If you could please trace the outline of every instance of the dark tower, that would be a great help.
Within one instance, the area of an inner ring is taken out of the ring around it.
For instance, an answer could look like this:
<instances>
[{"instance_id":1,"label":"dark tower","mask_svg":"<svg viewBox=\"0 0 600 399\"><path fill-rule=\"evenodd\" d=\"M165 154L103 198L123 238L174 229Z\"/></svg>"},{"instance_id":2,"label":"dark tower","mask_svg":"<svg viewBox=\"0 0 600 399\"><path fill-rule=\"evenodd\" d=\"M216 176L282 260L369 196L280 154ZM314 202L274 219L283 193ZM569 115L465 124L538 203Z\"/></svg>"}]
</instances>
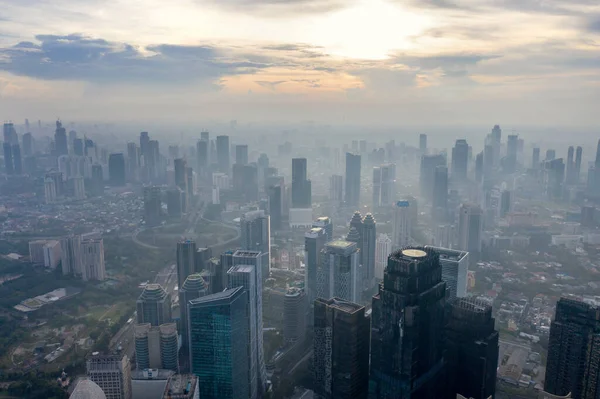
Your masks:
<instances>
[{"instance_id":1,"label":"dark tower","mask_svg":"<svg viewBox=\"0 0 600 399\"><path fill-rule=\"evenodd\" d=\"M363 277L367 282L370 289L374 278L375 269L376 237L376 222L372 214L368 213L364 218L362 222L363 227L362 234L362 247L361 245L363 268Z\"/></svg>"},{"instance_id":2,"label":"dark tower","mask_svg":"<svg viewBox=\"0 0 600 399\"><path fill-rule=\"evenodd\" d=\"M532 160L532 169L537 169L539 168L540 160L540 149L539 147L535 147L534 149L533 147Z\"/></svg>"},{"instance_id":3,"label":"dark tower","mask_svg":"<svg viewBox=\"0 0 600 399\"><path fill-rule=\"evenodd\" d=\"M125 158L123 153L113 153L115 154L110 154L108 162L109 170L109 178L111 185L116 186L125 186Z\"/></svg>"},{"instance_id":4,"label":"dark tower","mask_svg":"<svg viewBox=\"0 0 600 399\"><path fill-rule=\"evenodd\" d=\"M60 121L56 121L55 142L55 151L57 156L64 155L68 155L68 143L66 129L62 125Z\"/></svg>"},{"instance_id":5,"label":"dark tower","mask_svg":"<svg viewBox=\"0 0 600 399\"><path fill-rule=\"evenodd\" d=\"M467 176L468 157L469 147L465 139L456 140L455 146L452 150L452 169L451 171L453 179L460 182L466 180Z\"/></svg>"},{"instance_id":6,"label":"dark tower","mask_svg":"<svg viewBox=\"0 0 600 399\"><path fill-rule=\"evenodd\" d=\"M600 141L599 139L597 146L596 156L595 161L595 165L596 169L600 169Z\"/></svg>"},{"instance_id":7,"label":"dark tower","mask_svg":"<svg viewBox=\"0 0 600 399\"><path fill-rule=\"evenodd\" d=\"M447 220L448 196L448 170L446 166L437 166L435 170L434 179L434 188L433 190L434 194L432 202L433 208L433 215L436 220L443 222Z\"/></svg>"},{"instance_id":8,"label":"dark tower","mask_svg":"<svg viewBox=\"0 0 600 399\"><path fill-rule=\"evenodd\" d=\"M307 179L307 162L306 158L294 158L292 161L292 208L310 208L312 205L312 190L311 181Z\"/></svg>"},{"instance_id":9,"label":"dark tower","mask_svg":"<svg viewBox=\"0 0 600 399\"><path fill-rule=\"evenodd\" d=\"M216 141L217 160L218 164L219 171L223 173L230 174L230 155L229 136L221 135L223 136L217 136Z\"/></svg>"},{"instance_id":10,"label":"dark tower","mask_svg":"<svg viewBox=\"0 0 600 399\"><path fill-rule=\"evenodd\" d=\"M577 185L580 181L581 166L582 160L582 147L578 146L576 150L575 162L574 179Z\"/></svg>"},{"instance_id":11,"label":"dark tower","mask_svg":"<svg viewBox=\"0 0 600 399\"><path fill-rule=\"evenodd\" d=\"M426 248L412 248L408 247L390 254L384 274L384 279L372 301L370 397L375 398L413 399L438 398L442 396L443 385L443 333L446 284L441 279L442 270L438 254L433 250Z\"/></svg>"},{"instance_id":12,"label":"dark tower","mask_svg":"<svg viewBox=\"0 0 600 399\"><path fill-rule=\"evenodd\" d=\"M445 330L446 353L445 358L447 363L446 374L447 399L455 399L458 393L468 398L479 399L486 399L493 396L495 392L499 348L498 344L499 334L494 328L494 320L491 306L484 302L469 298L457 298L449 305L448 318Z\"/></svg>"},{"instance_id":13,"label":"dark tower","mask_svg":"<svg viewBox=\"0 0 600 399\"><path fill-rule=\"evenodd\" d=\"M12 153L12 147L10 143L5 141L3 144L4 157L5 169L6 174L10 174L8 175L14 174L13 158Z\"/></svg>"},{"instance_id":14,"label":"dark tower","mask_svg":"<svg viewBox=\"0 0 600 399\"><path fill-rule=\"evenodd\" d=\"M574 179L574 172L575 168L574 161L574 147L569 145L568 150L566 169L566 183L568 184L572 184Z\"/></svg>"}]
</instances>

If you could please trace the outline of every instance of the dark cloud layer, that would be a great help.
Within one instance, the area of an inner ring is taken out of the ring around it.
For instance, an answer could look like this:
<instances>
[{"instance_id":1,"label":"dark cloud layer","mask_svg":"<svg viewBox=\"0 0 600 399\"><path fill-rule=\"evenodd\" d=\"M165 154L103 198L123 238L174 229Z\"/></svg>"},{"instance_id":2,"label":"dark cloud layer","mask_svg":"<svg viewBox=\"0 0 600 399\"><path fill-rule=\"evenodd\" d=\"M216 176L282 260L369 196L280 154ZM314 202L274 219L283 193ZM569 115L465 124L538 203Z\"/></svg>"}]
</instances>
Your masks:
<instances>
[{"instance_id":1,"label":"dark cloud layer","mask_svg":"<svg viewBox=\"0 0 600 399\"><path fill-rule=\"evenodd\" d=\"M21 42L11 47L0 50L0 69L19 75L50 80L82 80L96 82L148 82L161 83L203 81L212 82L224 75L252 73L270 66L270 64L254 62L227 54L227 50L210 46L183 46L162 44L148 47L146 52L131 44L110 42L103 39L91 38L78 34L64 36L46 35L36 36L37 42Z\"/></svg>"}]
</instances>

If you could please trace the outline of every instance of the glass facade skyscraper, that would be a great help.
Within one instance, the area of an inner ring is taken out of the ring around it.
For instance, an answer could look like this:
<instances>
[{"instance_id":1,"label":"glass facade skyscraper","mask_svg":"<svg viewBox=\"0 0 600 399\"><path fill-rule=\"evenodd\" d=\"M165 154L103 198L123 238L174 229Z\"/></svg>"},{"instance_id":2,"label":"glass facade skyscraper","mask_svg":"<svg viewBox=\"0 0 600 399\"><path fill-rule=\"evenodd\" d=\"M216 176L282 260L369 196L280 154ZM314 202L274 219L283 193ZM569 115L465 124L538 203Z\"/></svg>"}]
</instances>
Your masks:
<instances>
[{"instance_id":1,"label":"glass facade skyscraper","mask_svg":"<svg viewBox=\"0 0 600 399\"><path fill-rule=\"evenodd\" d=\"M198 377L198 382L200 397L204 399L245 399L255 397L250 395L249 366L248 360L249 348L248 329L249 325L247 312L248 296L243 287L238 287L190 301L188 311L190 343L190 358L191 372Z\"/></svg>"}]
</instances>

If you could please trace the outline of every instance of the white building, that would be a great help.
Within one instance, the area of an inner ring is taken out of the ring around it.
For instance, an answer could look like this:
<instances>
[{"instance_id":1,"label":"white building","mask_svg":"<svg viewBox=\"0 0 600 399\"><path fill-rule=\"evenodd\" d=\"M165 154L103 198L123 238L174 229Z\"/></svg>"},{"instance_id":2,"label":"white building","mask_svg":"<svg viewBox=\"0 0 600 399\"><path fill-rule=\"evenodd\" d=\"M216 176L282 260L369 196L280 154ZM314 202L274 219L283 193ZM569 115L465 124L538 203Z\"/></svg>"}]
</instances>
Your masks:
<instances>
[{"instance_id":1,"label":"white building","mask_svg":"<svg viewBox=\"0 0 600 399\"><path fill-rule=\"evenodd\" d=\"M44 260L44 265L46 268L55 269L61 260L61 249L60 242L55 240L51 240L46 242L47 243L43 246Z\"/></svg>"},{"instance_id":2,"label":"white building","mask_svg":"<svg viewBox=\"0 0 600 399\"><path fill-rule=\"evenodd\" d=\"M361 271L359 265L359 252L356 243L342 240L328 242L321 252L322 260L321 266L317 271L317 298L331 298L335 297L358 303L361 299Z\"/></svg>"},{"instance_id":3,"label":"white building","mask_svg":"<svg viewBox=\"0 0 600 399\"><path fill-rule=\"evenodd\" d=\"M438 247L447 248L453 248L453 244L455 233L455 229L454 225L444 224L436 226L434 234L434 245Z\"/></svg>"},{"instance_id":4,"label":"white building","mask_svg":"<svg viewBox=\"0 0 600 399\"><path fill-rule=\"evenodd\" d=\"M212 180L213 178L213 186L215 186L222 190L223 189L229 189L230 187L230 179L228 175L224 173L213 173Z\"/></svg>"},{"instance_id":5,"label":"white building","mask_svg":"<svg viewBox=\"0 0 600 399\"><path fill-rule=\"evenodd\" d=\"M89 239L81 241L82 277L84 281L92 280L96 280L100 281L105 280L106 276L105 267L104 255L103 240L101 239Z\"/></svg>"},{"instance_id":6,"label":"white building","mask_svg":"<svg viewBox=\"0 0 600 399\"><path fill-rule=\"evenodd\" d=\"M380 234L376 241L375 276L378 280L383 280L384 271L387 264L387 260L393 249L392 246L392 241L390 237L386 234Z\"/></svg>"},{"instance_id":7,"label":"white building","mask_svg":"<svg viewBox=\"0 0 600 399\"><path fill-rule=\"evenodd\" d=\"M439 255L440 263L442 267L442 279L446 282L446 286L449 294L449 298L452 299L459 297L466 297L467 293L467 281L469 257L469 253L464 251L459 251L446 248L428 246L424 247L436 251Z\"/></svg>"},{"instance_id":8,"label":"white building","mask_svg":"<svg viewBox=\"0 0 600 399\"><path fill-rule=\"evenodd\" d=\"M131 368L129 358L125 355L121 357L120 355L101 355L95 352L86 360L86 370L88 378L99 386L104 393L107 399L132 399L131 384Z\"/></svg>"},{"instance_id":9,"label":"white building","mask_svg":"<svg viewBox=\"0 0 600 399\"><path fill-rule=\"evenodd\" d=\"M77 200L81 200L86 198L85 190L84 179L82 176L78 176L72 178L74 190L74 198Z\"/></svg>"},{"instance_id":10,"label":"white building","mask_svg":"<svg viewBox=\"0 0 600 399\"><path fill-rule=\"evenodd\" d=\"M459 211L459 223L457 249L477 254L481 253L482 241L483 212L480 206L468 204L462 204Z\"/></svg>"},{"instance_id":11,"label":"white building","mask_svg":"<svg viewBox=\"0 0 600 399\"><path fill-rule=\"evenodd\" d=\"M80 276L82 275L81 260L81 236L77 235L65 237L61 240L61 249L62 269L63 275L73 275Z\"/></svg>"},{"instance_id":12,"label":"white building","mask_svg":"<svg viewBox=\"0 0 600 399\"><path fill-rule=\"evenodd\" d=\"M137 370L152 369L158 369L171 370L175 372L179 372L178 359L178 340L177 331L175 323L168 323L157 326L153 326L149 323L144 323L134 325L134 335Z\"/></svg>"},{"instance_id":13,"label":"white building","mask_svg":"<svg viewBox=\"0 0 600 399\"><path fill-rule=\"evenodd\" d=\"M397 201L394 207L393 233L392 242L393 248L398 249L410 245L412 224L411 211L409 201L403 200L401 201Z\"/></svg>"},{"instance_id":14,"label":"white building","mask_svg":"<svg viewBox=\"0 0 600 399\"><path fill-rule=\"evenodd\" d=\"M218 186L213 186L212 191L212 203L215 204L220 204L220 190Z\"/></svg>"},{"instance_id":15,"label":"white building","mask_svg":"<svg viewBox=\"0 0 600 399\"><path fill-rule=\"evenodd\" d=\"M289 208L289 225L291 229L297 229L299 228L304 229L308 229L312 227L313 219L313 212L312 208Z\"/></svg>"},{"instance_id":16,"label":"white building","mask_svg":"<svg viewBox=\"0 0 600 399\"><path fill-rule=\"evenodd\" d=\"M55 181L51 178L46 178L44 181L44 185L45 201L48 205L49 204L56 202L57 198L57 192L56 185Z\"/></svg>"}]
</instances>

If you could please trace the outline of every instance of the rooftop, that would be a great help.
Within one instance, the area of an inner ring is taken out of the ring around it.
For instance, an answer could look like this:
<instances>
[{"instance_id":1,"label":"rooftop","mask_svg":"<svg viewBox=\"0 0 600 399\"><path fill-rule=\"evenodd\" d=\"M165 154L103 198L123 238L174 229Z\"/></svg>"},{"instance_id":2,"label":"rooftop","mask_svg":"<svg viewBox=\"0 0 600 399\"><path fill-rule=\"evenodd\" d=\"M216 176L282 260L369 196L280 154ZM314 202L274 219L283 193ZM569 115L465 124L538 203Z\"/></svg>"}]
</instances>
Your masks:
<instances>
[{"instance_id":1,"label":"rooftop","mask_svg":"<svg viewBox=\"0 0 600 399\"><path fill-rule=\"evenodd\" d=\"M342 240L336 240L330 242L325 245L328 247L330 247L342 249L347 249L356 244L353 242Z\"/></svg>"},{"instance_id":2,"label":"rooftop","mask_svg":"<svg viewBox=\"0 0 600 399\"><path fill-rule=\"evenodd\" d=\"M330 307L338 309L346 313L350 313L351 314L359 311L364 308L364 306L339 298L335 297L328 300L323 299L319 297L316 301L327 304Z\"/></svg>"},{"instance_id":3,"label":"rooftop","mask_svg":"<svg viewBox=\"0 0 600 399\"><path fill-rule=\"evenodd\" d=\"M163 398L177 399L192 398L196 389L197 381L197 377L191 374L176 374L171 377L168 382L164 392Z\"/></svg>"},{"instance_id":4,"label":"rooftop","mask_svg":"<svg viewBox=\"0 0 600 399\"><path fill-rule=\"evenodd\" d=\"M464 251L445 248L426 245L425 248L433 250L440 255L440 261L447 260L461 261L464 258L469 255L469 252Z\"/></svg>"}]
</instances>

